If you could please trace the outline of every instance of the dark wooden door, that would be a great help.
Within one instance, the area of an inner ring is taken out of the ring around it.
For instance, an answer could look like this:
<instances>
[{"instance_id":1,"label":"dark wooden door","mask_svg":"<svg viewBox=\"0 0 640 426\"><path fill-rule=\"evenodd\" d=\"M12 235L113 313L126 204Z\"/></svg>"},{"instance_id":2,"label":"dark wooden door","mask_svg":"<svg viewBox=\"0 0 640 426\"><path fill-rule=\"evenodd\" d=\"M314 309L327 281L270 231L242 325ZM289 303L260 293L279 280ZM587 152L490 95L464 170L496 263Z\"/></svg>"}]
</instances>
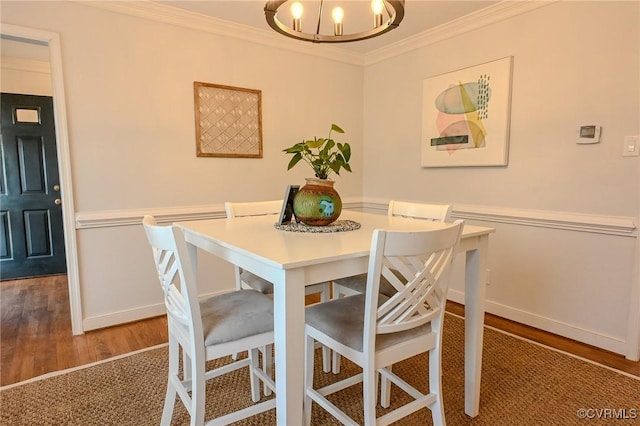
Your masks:
<instances>
[{"instance_id":1,"label":"dark wooden door","mask_svg":"<svg viewBox=\"0 0 640 426\"><path fill-rule=\"evenodd\" d=\"M1 147L0 159L0 280L66 273L65 250L55 133L52 97L1 93L0 100Z\"/></svg>"}]
</instances>

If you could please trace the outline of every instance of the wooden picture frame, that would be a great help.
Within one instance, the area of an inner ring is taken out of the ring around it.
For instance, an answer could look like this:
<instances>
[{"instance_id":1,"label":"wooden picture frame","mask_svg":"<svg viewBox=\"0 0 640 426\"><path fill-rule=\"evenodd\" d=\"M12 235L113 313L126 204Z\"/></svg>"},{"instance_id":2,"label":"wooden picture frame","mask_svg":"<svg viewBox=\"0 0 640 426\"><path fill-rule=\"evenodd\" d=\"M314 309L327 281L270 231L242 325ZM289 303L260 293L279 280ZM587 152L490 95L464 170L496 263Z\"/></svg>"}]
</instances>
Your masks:
<instances>
[{"instance_id":1,"label":"wooden picture frame","mask_svg":"<svg viewBox=\"0 0 640 426\"><path fill-rule=\"evenodd\" d=\"M252 89L198 82L194 82L194 96L197 157L257 158L262 158L261 91Z\"/></svg>"}]
</instances>

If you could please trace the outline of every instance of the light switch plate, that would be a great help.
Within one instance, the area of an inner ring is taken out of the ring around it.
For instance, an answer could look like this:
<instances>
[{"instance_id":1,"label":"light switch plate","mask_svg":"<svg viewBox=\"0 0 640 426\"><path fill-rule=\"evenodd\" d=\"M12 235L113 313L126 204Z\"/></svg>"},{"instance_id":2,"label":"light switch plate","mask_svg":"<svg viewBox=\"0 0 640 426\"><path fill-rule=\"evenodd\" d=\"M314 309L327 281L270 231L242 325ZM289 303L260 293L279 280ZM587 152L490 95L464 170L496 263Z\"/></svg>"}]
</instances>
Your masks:
<instances>
[{"instance_id":1,"label":"light switch plate","mask_svg":"<svg viewBox=\"0 0 640 426\"><path fill-rule=\"evenodd\" d=\"M640 136L627 136L624 138L623 151L623 156L640 156Z\"/></svg>"}]
</instances>

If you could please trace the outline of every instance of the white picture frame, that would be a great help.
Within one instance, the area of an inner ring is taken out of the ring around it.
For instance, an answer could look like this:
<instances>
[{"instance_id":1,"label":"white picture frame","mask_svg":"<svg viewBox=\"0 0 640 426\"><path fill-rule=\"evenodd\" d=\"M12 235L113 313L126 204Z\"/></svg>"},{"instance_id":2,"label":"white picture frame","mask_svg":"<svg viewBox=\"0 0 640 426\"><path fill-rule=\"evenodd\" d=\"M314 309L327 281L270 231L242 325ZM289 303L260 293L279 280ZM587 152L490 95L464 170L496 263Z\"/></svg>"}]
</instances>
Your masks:
<instances>
[{"instance_id":1,"label":"white picture frame","mask_svg":"<svg viewBox=\"0 0 640 426\"><path fill-rule=\"evenodd\" d=\"M421 167L507 166L508 162L509 130L510 119L512 56L428 78L423 81L423 98L421 160Z\"/></svg>"}]
</instances>

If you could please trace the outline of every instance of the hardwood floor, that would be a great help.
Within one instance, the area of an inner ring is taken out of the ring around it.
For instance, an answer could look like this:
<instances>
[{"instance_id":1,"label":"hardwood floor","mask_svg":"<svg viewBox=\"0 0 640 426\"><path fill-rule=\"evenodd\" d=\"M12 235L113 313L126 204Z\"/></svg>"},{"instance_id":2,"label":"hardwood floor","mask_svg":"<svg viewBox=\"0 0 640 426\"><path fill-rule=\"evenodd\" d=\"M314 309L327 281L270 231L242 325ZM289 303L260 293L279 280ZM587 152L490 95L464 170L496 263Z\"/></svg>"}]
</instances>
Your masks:
<instances>
[{"instance_id":1,"label":"hardwood floor","mask_svg":"<svg viewBox=\"0 0 640 426\"><path fill-rule=\"evenodd\" d=\"M47 373L90 363L167 342L167 327L166 316L88 332L78 336L72 336L66 275L59 275L32 279L0 282L0 385L2 386Z\"/></svg>"},{"instance_id":2,"label":"hardwood floor","mask_svg":"<svg viewBox=\"0 0 640 426\"><path fill-rule=\"evenodd\" d=\"M0 387L40 375L97 361L167 342L167 330L166 317L159 317L88 332L77 337L71 334L70 316L66 275L0 282ZM627 360L622 356L488 314L485 321L487 325L518 335L640 377L640 363ZM447 311L464 316L464 306L448 302Z\"/></svg>"}]
</instances>

